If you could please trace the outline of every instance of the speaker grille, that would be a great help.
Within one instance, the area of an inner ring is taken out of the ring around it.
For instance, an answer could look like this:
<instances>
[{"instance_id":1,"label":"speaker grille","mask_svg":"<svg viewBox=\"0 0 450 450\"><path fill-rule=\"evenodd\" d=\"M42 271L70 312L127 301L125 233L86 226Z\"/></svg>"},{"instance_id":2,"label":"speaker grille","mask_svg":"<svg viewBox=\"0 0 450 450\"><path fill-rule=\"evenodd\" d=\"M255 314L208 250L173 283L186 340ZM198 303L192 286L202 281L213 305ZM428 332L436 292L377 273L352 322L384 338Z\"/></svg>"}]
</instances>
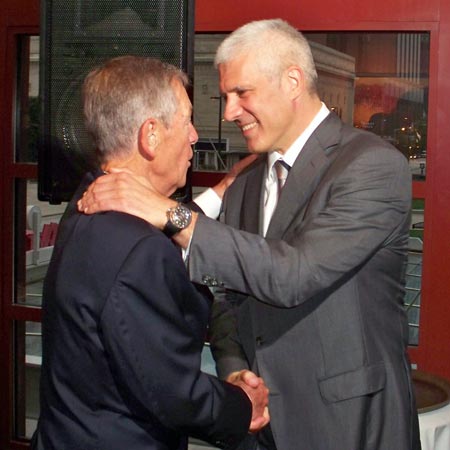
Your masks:
<instances>
[{"instance_id":1,"label":"speaker grille","mask_svg":"<svg viewBox=\"0 0 450 450\"><path fill-rule=\"evenodd\" d=\"M41 19L43 30L41 37L40 95L42 100L41 141L38 164L39 168L39 198L54 204L70 199L84 173L96 165L95 152L91 141L84 128L81 101L81 86L86 75L93 67L110 58L127 54L156 57L183 69L193 78L193 37L194 31L193 16L194 0L46 0L42 2ZM185 193L178 193L178 197L184 197Z\"/></svg>"}]
</instances>

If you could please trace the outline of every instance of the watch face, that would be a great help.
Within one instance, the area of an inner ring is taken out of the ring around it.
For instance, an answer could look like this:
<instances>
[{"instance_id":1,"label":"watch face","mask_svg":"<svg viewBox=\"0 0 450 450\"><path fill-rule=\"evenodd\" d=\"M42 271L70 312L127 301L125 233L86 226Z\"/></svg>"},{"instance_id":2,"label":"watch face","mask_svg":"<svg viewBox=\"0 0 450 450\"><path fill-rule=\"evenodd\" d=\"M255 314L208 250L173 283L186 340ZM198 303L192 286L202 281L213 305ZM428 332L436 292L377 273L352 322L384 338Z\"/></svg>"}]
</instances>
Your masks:
<instances>
[{"instance_id":1,"label":"watch face","mask_svg":"<svg viewBox=\"0 0 450 450\"><path fill-rule=\"evenodd\" d=\"M182 205L180 205L170 210L170 220L177 228L182 229L186 228L190 224L191 218L191 213L190 209Z\"/></svg>"}]
</instances>

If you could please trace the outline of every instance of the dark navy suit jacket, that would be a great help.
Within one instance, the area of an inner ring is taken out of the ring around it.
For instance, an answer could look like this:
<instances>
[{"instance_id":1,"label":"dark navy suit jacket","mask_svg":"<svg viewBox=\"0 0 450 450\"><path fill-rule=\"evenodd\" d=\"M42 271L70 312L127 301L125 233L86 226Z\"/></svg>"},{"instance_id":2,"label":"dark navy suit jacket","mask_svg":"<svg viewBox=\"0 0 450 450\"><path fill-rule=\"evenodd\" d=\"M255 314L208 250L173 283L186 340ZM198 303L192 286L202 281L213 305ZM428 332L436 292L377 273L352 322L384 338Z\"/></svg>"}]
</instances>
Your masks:
<instances>
[{"instance_id":1,"label":"dark navy suit jacket","mask_svg":"<svg viewBox=\"0 0 450 450\"><path fill-rule=\"evenodd\" d=\"M61 223L57 242L44 286L43 309L43 360L41 378L41 412L37 430L33 438L32 448L36 450L125 450L179 450L187 448L187 435L195 436L220 447L233 448L247 433L251 415L251 402L242 390L200 371L201 355L211 304L190 282L179 252L164 234L142 220L126 214L110 212L88 216L76 212L76 201L87 186L98 175L88 174L69 206Z\"/></svg>"}]
</instances>

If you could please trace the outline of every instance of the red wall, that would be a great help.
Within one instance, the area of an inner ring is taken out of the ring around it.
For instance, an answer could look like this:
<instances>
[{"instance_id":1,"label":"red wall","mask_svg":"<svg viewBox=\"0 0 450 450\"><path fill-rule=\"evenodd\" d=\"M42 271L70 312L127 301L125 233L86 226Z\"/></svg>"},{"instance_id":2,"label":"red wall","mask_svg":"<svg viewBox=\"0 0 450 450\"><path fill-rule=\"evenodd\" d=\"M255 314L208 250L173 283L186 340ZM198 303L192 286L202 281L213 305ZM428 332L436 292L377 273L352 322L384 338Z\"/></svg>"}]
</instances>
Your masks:
<instances>
[{"instance_id":1,"label":"red wall","mask_svg":"<svg viewBox=\"0 0 450 450\"><path fill-rule=\"evenodd\" d=\"M431 65L435 71L430 92L430 122L433 150L429 155L427 163L430 167L426 188L425 239L427 244L424 260L423 280L426 296L423 300L423 307L421 324L423 337L417 356L418 362L431 371L441 373L450 379L450 213L450 125L450 108L449 104L450 90L450 1L441 0L439 13L440 21L436 35L436 42L432 42L434 49L431 55Z\"/></svg>"},{"instance_id":2,"label":"red wall","mask_svg":"<svg viewBox=\"0 0 450 450\"><path fill-rule=\"evenodd\" d=\"M396 22L431 22L439 20L440 0L432 0L425 2L421 0L374 1L328 0L246 0L196 0L196 31L229 31L251 20L271 18L283 18L299 28L305 30L328 30L345 28L356 29L360 26L367 27L370 23L376 30L381 22L391 23L391 27L398 28Z\"/></svg>"}]
</instances>

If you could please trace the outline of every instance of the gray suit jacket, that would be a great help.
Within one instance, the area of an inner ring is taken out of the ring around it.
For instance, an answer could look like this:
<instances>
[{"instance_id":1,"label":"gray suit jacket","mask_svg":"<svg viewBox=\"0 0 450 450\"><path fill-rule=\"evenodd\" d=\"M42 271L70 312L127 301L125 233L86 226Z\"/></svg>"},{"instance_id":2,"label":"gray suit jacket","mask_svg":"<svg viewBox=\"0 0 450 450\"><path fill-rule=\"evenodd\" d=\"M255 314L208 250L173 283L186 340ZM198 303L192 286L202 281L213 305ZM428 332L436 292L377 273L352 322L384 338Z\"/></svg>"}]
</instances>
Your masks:
<instances>
[{"instance_id":1,"label":"gray suit jacket","mask_svg":"<svg viewBox=\"0 0 450 450\"><path fill-rule=\"evenodd\" d=\"M211 342L221 376L246 367L258 371L270 387L271 428L279 450L408 450L420 448L416 411L407 354L408 326L403 304L405 267L410 219L411 179L409 167L403 155L375 135L345 125L331 113L309 139L292 168L282 192L265 239L259 235L262 205L262 191L266 160L264 155L238 178L228 191L225 199L221 223L202 217L198 220L190 250L190 278L220 290L215 306L211 326Z\"/></svg>"}]
</instances>

